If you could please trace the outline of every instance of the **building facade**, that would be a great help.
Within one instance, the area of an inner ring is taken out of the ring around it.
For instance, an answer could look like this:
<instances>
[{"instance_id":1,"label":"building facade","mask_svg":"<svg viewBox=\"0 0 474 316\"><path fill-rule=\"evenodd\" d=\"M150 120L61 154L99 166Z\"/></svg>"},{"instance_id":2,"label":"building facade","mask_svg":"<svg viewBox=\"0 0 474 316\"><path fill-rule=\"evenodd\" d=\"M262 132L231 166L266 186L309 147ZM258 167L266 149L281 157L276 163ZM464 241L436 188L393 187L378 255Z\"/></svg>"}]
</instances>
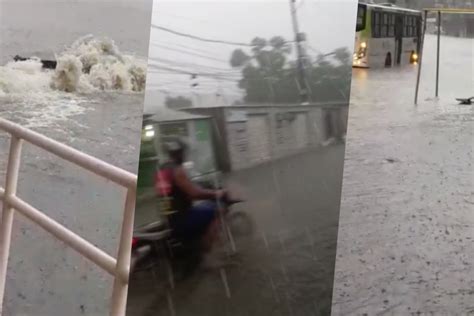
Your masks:
<instances>
[{"instance_id":1,"label":"building facade","mask_svg":"<svg viewBox=\"0 0 474 316\"><path fill-rule=\"evenodd\" d=\"M319 147L332 138L341 138L345 135L348 112L348 105L246 105L227 107L194 108L185 110L191 113L212 117L214 122L213 131L213 141L217 165L219 169L226 172L248 168L277 159L309 150Z\"/></svg>"}]
</instances>

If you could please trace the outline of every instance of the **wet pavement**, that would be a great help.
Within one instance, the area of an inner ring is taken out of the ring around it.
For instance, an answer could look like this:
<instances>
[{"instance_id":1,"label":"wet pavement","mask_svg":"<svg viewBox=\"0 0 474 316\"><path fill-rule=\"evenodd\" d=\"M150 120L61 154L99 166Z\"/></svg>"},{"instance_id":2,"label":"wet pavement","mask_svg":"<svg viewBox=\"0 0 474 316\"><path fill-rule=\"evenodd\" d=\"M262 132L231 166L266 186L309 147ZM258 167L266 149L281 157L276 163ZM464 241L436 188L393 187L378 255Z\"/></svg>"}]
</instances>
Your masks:
<instances>
[{"instance_id":1,"label":"wet pavement","mask_svg":"<svg viewBox=\"0 0 474 316\"><path fill-rule=\"evenodd\" d=\"M474 315L474 224L473 159L474 107L458 105L454 97L471 97L474 93L473 40L442 38L440 100L429 98L434 95L435 37L428 36L419 106L415 107L413 103L416 75L415 68L369 71L354 71L348 129L333 303L333 315Z\"/></svg>"},{"instance_id":2,"label":"wet pavement","mask_svg":"<svg viewBox=\"0 0 474 316\"><path fill-rule=\"evenodd\" d=\"M0 117L14 121L82 151L132 172L137 173L139 148L137 142L140 136L144 94L109 93L71 94L67 96L48 89L29 89L38 86L38 82L19 77L13 83L24 90L15 95L0 96ZM120 48L122 52L132 53L135 57L147 56L148 50L152 0L98 1L79 0L74 1L36 0L8 1L0 0L0 67L11 60L16 54L51 59L80 37L89 34L111 38ZM112 277L18 214L15 218L6 287L3 316L28 315L43 316L56 315L104 315L108 313L112 282ZM19 196L64 225L115 256L125 196L124 190L109 182L30 145L24 144L18 191ZM3 186L9 138L4 132L0 130L0 185ZM47 75L43 85L48 86Z\"/></svg>"},{"instance_id":3,"label":"wet pavement","mask_svg":"<svg viewBox=\"0 0 474 316\"><path fill-rule=\"evenodd\" d=\"M344 145L333 145L232 174L227 180L228 187L247 201L237 207L252 216L256 224L255 234L237 240L238 256L231 260L233 264L225 269L224 278L219 270L211 272L198 271L192 278L177 283L173 290L168 286L166 269L162 266L150 271L139 272L131 278L127 316L159 315L327 315L330 311L335 255ZM224 284L228 284L228 294Z\"/></svg>"},{"instance_id":4,"label":"wet pavement","mask_svg":"<svg viewBox=\"0 0 474 316\"><path fill-rule=\"evenodd\" d=\"M20 215L16 215L14 224L11 251L8 270L4 308L5 315L106 315L108 308L112 278L50 235ZM22 158L18 194L21 198L114 256L116 255L125 191L114 184L25 143ZM87 111L66 118L50 121L43 126L35 124L34 130L59 141L132 172L136 173L138 162L138 145L133 145L140 136L142 95L119 95L115 93L96 95L93 102L81 104ZM28 111L13 104L4 104L0 111L0 116L22 124L36 121L30 120ZM4 177L9 138L4 132L0 131L0 185L4 186Z\"/></svg>"}]
</instances>

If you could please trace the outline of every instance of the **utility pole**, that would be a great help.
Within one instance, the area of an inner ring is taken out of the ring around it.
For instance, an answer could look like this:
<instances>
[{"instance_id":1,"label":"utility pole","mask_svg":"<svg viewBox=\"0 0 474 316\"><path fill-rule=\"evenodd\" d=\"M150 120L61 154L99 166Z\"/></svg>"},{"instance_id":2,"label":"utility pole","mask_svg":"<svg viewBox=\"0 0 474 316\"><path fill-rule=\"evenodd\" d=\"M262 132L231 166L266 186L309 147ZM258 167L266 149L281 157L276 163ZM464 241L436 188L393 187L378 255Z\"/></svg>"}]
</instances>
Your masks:
<instances>
[{"instance_id":1,"label":"utility pole","mask_svg":"<svg viewBox=\"0 0 474 316\"><path fill-rule=\"evenodd\" d=\"M295 43L297 54L298 79L298 84L300 92L301 102L303 103L309 100L307 83L305 71L305 62L304 64L305 54L302 46L302 42L306 40L304 34L299 32L299 29L297 17L296 0L290 0L290 7L293 25L293 29L295 36Z\"/></svg>"}]
</instances>

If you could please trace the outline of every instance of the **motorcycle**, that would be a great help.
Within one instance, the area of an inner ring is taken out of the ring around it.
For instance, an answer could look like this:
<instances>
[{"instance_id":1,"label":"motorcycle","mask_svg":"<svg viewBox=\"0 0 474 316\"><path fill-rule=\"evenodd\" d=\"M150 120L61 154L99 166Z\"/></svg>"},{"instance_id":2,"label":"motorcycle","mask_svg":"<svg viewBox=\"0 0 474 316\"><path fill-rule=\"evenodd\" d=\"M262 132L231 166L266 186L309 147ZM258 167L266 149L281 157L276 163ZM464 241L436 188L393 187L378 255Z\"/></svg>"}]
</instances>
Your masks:
<instances>
[{"instance_id":1,"label":"motorcycle","mask_svg":"<svg viewBox=\"0 0 474 316\"><path fill-rule=\"evenodd\" d=\"M169 272L171 286L173 282L175 271L180 269L184 277L194 271L198 264L202 253L199 241L189 242L184 242L173 237L172 230L168 223L165 215L159 220L135 229L132 242L132 250L130 271L131 275L144 270L149 270L159 264L164 262ZM223 210L221 220L222 230L233 253L236 252L235 238L251 235L254 229L254 223L247 213L233 209L233 206L245 202L242 200L225 197L218 202L219 207ZM203 187L216 189L216 187L211 181L200 179L193 180Z\"/></svg>"}]
</instances>

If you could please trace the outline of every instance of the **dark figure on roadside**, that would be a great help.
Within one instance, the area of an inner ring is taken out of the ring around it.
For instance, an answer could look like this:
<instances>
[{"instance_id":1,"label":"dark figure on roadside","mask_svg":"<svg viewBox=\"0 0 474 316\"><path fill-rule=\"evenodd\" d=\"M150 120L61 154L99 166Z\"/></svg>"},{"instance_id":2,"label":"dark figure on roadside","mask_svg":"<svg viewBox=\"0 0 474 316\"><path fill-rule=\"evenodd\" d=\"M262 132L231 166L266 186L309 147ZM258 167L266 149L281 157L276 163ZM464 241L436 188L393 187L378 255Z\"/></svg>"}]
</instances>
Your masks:
<instances>
[{"instance_id":1,"label":"dark figure on roadside","mask_svg":"<svg viewBox=\"0 0 474 316\"><path fill-rule=\"evenodd\" d=\"M56 69L57 63L57 61L53 60L40 60L42 64L42 68L45 69ZM17 55L13 57L15 62L22 61L26 61L31 60L31 58L27 58Z\"/></svg>"},{"instance_id":2,"label":"dark figure on roadside","mask_svg":"<svg viewBox=\"0 0 474 316\"><path fill-rule=\"evenodd\" d=\"M457 98L456 100L462 105L471 105L474 101L474 97L472 97L470 98L465 99L461 98Z\"/></svg>"},{"instance_id":3,"label":"dark figure on roadside","mask_svg":"<svg viewBox=\"0 0 474 316\"><path fill-rule=\"evenodd\" d=\"M227 197L226 191L222 190L211 190L203 188L193 183L189 177L183 165L186 159L187 147L186 143L180 139L176 139L165 144L165 149L170 157L169 161L162 165L159 171L156 183L161 195L169 197L171 201L171 208L174 213L170 216L169 220L173 233L173 237L187 244L191 244L198 242L204 255L202 262L204 266L211 268L217 267L220 263L214 260L209 256L213 245L217 238L219 226L219 210L217 201Z\"/></svg>"}]
</instances>

